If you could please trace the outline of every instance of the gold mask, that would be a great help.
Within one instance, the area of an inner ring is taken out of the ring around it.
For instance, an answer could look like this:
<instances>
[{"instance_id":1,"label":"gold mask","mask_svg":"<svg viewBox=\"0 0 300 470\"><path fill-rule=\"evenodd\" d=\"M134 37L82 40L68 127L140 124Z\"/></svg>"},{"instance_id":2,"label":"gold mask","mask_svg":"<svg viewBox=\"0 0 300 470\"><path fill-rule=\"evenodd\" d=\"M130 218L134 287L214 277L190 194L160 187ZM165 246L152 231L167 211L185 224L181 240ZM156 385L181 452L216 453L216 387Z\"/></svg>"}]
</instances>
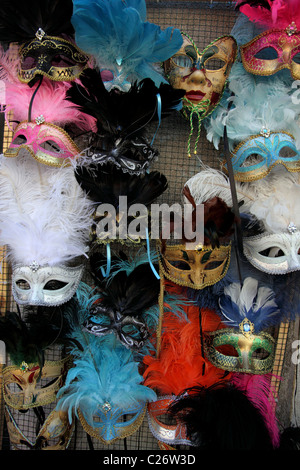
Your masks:
<instances>
[{"instance_id":1,"label":"gold mask","mask_svg":"<svg viewBox=\"0 0 300 470\"><path fill-rule=\"evenodd\" d=\"M213 248L210 246L202 246L201 248L193 250L187 250L185 245L174 245L167 246L159 242L157 247L158 249L159 264L164 276L171 281L179 285L193 288L194 289L201 289L214 284L221 280L225 275L229 266L231 254L231 245L222 245L218 248Z\"/></svg>"},{"instance_id":2,"label":"gold mask","mask_svg":"<svg viewBox=\"0 0 300 470\"><path fill-rule=\"evenodd\" d=\"M41 371L39 364L28 364L23 362L19 368L15 365L5 367L3 371L3 394L5 403L15 409L24 410L35 407L42 406L49 404L56 400L56 394L62 385L70 363L70 356L58 361L46 361ZM46 381L51 382L48 386L44 382Z\"/></svg>"}]
</instances>

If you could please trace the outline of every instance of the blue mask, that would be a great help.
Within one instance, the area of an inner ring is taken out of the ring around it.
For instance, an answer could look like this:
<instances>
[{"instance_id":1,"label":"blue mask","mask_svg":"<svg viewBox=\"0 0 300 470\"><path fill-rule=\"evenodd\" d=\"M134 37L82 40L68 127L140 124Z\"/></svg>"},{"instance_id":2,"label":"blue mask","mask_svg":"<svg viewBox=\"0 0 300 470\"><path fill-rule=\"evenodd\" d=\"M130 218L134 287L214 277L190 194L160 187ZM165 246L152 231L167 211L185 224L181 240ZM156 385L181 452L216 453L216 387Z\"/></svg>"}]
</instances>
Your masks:
<instances>
[{"instance_id":1,"label":"blue mask","mask_svg":"<svg viewBox=\"0 0 300 470\"><path fill-rule=\"evenodd\" d=\"M260 135L253 136L239 144L234 150L231 155L231 159L234 173L235 180L243 182L254 181L265 177L271 170L275 166L279 164L283 165L289 172L293 172L300 171L300 154L296 147L293 136L285 132L274 133L267 131L262 131ZM227 166L225 162L223 164L225 170L227 170Z\"/></svg>"}]
</instances>

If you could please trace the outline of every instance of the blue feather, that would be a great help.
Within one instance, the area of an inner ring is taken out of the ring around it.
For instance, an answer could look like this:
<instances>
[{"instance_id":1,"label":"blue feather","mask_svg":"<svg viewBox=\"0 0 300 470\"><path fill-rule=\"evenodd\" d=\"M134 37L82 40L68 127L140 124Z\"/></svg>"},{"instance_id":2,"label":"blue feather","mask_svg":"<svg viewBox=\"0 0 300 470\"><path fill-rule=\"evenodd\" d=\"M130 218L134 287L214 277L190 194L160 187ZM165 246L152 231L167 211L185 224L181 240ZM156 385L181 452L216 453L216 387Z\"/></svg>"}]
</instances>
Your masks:
<instances>
[{"instance_id":1,"label":"blue feather","mask_svg":"<svg viewBox=\"0 0 300 470\"><path fill-rule=\"evenodd\" d=\"M143 379L139 372L139 364L135 361L131 352L119 343L110 335L103 339L90 335L88 346L74 360L74 367L68 372L64 386L58 392L58 401L56 409L67 411L70 421L74 413L78 417L78 409L82 412L88 424L94 426L94 418L97 414L97 410L107 401L113 409L124 409L145 406L147 402L156 400L155 392L142 384Z\"/></svg>"},{"instance_id":2,"label":"blue feather","mask_svg":"<svg viewBox=\"0 0 300 470\"><path fill-rule=\"evenodd\" d=\"M180 31L171 27L164 31L157 25L146 21L146 6L144 1L131 0L125 2L121 0L96 0L92 2L85 0L74 0L72 23L75 30L75 39L78 46L84 51L94 57L100 69L107 68L115 74L115 82L119 84L140 81L145 78L151 78L157 87L163 83L167 83L162 74L156 70L154 64L165 61L180 49L183 41Z\"/></svg>"}]
</instances>

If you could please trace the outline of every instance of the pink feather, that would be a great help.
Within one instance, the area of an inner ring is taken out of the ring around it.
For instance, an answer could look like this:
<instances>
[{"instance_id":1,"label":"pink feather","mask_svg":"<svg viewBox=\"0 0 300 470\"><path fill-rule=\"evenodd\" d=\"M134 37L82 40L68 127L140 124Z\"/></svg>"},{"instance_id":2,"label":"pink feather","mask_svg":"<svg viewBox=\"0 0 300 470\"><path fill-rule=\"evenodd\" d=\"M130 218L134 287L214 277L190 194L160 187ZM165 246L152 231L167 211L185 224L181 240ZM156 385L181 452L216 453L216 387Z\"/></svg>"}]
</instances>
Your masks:
<instances>
[{"instance_id":1,"label":"pink feather","mask_svg":"<svg viewBox=\"0 0 300 470\"><path fill-rule=\"evenodd\" d=\"M271 387L271 374L260 375L236 373L231 376L231 381L236 388L245 392L247 397L260 412L263 417L267 428L271 437L274 448L278 448L280 441L280 432L277 423L275 412L275 403L274 392Z\"/></svg>"},{"instance_id":2,"label":"pink feather","mask_svg":"<svg viewBox=\"0 0 300 470\"><path fill-rule=\"evenodd\" d=\"M93 117L89 116L82 112L72 103L65 99L67 90L71 85L67 82L58 82L52 81L44 77L41 85L34 98L32 108L31 120L35 120L38 116L43 115L45 122L54 124L60 127L64 127L65 125L70 123L83 131L96 131L96 121ZM20 83L13 83L7 80L6 85L6 96L7 112L13 111L13 120L19 122L28 120L28 111L32 95L38 85L37 83L31 88L26 84Z\"/></svg>"},{"instance_id":3,"label":"pink feather","mask_svg":"<svg viewBox=\"0 0 300 470\"><path fill-rule=\"evenodd\" d=\"M238 0L236 4L240 11L248 17L250 21L255 22L270 28L274 28L283 29L289 26L294 21L298 28L300 27L300 0L267 0L270 6L270 10L267 9L261 6L242 5L239 9L240 0Z\"/></svg>"}]
</instances>

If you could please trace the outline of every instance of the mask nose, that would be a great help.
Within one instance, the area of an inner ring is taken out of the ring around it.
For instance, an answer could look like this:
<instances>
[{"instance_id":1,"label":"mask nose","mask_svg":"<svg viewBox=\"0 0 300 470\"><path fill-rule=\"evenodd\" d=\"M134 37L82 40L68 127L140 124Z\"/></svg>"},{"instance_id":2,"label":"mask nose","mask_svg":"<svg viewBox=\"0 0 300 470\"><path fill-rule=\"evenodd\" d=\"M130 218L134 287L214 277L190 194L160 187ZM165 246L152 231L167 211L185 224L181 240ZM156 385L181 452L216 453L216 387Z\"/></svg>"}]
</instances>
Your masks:
<instances>
[{"instance_id":1,"label":"mask nose","mask_svg":"<svg viewBox=\"0 0 300 470\"><path fill-rule=\"evenodd\" d=\"M196 85L203 85L207 83L206 77L205 76L203 70L197 69L198 68L193 68L188 80L189 83L192 83Z\"/></svg>"}]
</instances>

